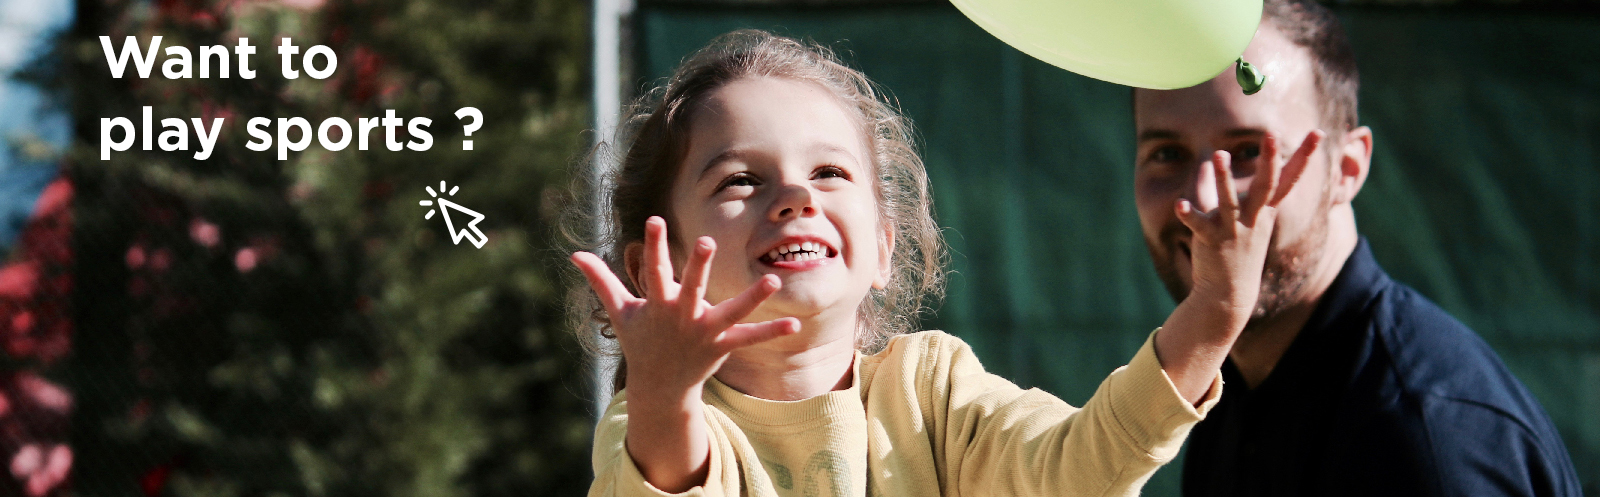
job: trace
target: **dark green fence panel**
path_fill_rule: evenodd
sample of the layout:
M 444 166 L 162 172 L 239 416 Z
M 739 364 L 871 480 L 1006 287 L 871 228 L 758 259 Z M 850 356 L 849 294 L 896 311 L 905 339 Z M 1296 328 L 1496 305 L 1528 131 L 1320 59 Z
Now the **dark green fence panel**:
M 720 33 L 749 26 L 828 43 L 893 93 L 919 128 L 935 194 L 936 211 L 954 252 L 949 295 L 931 326 L 957 333 L 972 344 L 990 370 L 1081 405 L 1109 371 L 1124 363 L 1173 307 L 1148 262 L 1131 196 L 1132 136 L 1128 89 L 1078 76 L 1033 60 L 989 36 L 947 5 L 795 9 L 645 6 L 636 16 L 637 68 L 642 83 L 665 77 L 682 57 Z M 1396 10 L 1343 11 L 1363 71 L 1362 120 L 1376 131 L 1374 170 L 1356 205 L 1361 229 L 1390 273 L 1428 295 L 1483 335 L 1541 400 L 1561 431 L 1590 495 L 1600 490 L 1600 267 L 1600 17 L 1528 13 Z M 1160 471 L 1146 490 L 1148 495 L 1177 495 L 1178 463 Z

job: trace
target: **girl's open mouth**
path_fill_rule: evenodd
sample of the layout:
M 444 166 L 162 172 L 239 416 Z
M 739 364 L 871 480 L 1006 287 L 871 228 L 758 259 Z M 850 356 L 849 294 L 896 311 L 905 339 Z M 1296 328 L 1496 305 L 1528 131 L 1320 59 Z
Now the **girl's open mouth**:
M 822 243 L 810 241 L 783 244 L 771 250 L 759 259 L 764 263 L 781 267 L 802 266 L 810 266 L 806 262 L 821 261 L 838 256 L 837 250 Z

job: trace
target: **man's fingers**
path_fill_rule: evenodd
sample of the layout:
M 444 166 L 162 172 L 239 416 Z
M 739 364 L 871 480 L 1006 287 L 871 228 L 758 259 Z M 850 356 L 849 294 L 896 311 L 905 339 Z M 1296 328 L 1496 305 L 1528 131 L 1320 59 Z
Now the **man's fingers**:
M 633 296 L 609 268 L 604 261 L 594 254 L 580 251 L 573 254 L 571 259 L 579 268 L 607 311 L 614 316 Z
M 1213 173 L 1216 178 L 1216 185 L 1218 197 L 1218 207 L 1222 214 L 1223 221 L 1231 223 L 1235 218 L 1239 205 L 1236 187 L 1231 168 L 1231 156 L 1228 152 L 1219 150 L 1214 153 L 1212 160 Z
M 1284 167 L 1279 179 L 1276 192 L 1267 205 L 1276 206 L 1287 196 L 1304 172 L 1310 159 L 1317 150 L 1325 135 L 1321 130 L 1314 130 L 1309 133 Z
M 737 324 L 725 330 L 717 340 L 723 351 L 730 351 L 759 343 L 798 332 L 800 328 L 799 320 L 790 316 L 766 322 L 758 323 Z
M 675 282 L 673 276 L 670 254 L 666 239 L 666 226 L 664 220 L 657 216 L 653 216 L 646 220 L 644 252 L 643 260 L 645 277 L 650 290 L 647 297 L 656 300 L 664 299 L 677 292 L 671 287 Z
M 704 316 L 713 328 L 721 328 L 730 326 L 747 316 L 781 287 L 781 281 L 774 275 L 767 275 L 738 295 L 716 305 Z
M 688 258 L 682 279 L 682 287 L 678 295 L 678 303 L 685 319 L 690 320 L 695 318 L 705 294 L 705 286 L 709 277 L 710 263 L 715 251 L 715 241 L 709 237 L 700 237 L 696 242 Z

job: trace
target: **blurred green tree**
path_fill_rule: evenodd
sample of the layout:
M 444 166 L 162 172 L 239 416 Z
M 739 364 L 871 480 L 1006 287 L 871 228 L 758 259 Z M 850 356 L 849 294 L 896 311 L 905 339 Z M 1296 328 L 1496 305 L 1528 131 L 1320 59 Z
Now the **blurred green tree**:
M 73 186 L 73 353 L 53 376 L 76 396 L 71 422 L 72 478 L 61 491 L 76 495 L 372 495 L 417 496 L 577 494 L 587 487 L 591 422 L 580 352 L 564 329 L 558 269 L 565 257 L 551 246 L 570 163 L 582 153 L 587 123 L 587 3 L 574 0 L 455 2 L 447 0 L 300 0 L 279 2 L 78 0 L 75 26 L 57 45 L 58 69 L 34 73 L 71 107 L 77 141 L 64 168 Z M 315 126 L 327 118 L 382 117 L 387 109 L 403 118 L 430 117 L 431 150 L 388 151 L 379 128 L 370 150 L 326 151 L 316 144 L 285 159 L 246 148 L 245 120 L 303 117 Z M 255 46 L 256 79 L 221 79 L 111 78 L 98 37 L 110 36 L 118 48 L 127 36 L 163 36 L 163 46 L 233 45 L 243 36 Z M 141 116 L 141 106 L 152 106 L 154 118 L 227 118 L 216 151 L 203 161 L 182 152 L 130 150 L 99 160 L 100 118 Z M 461 189 L 450 199 L 484 214 L 488 245 L 452 244 L 438 215 L 424 220 L 425 187 L 443 182 Z M 325 44 L 338 54 L 338 70 L 327 80 L 281 78 L 275 46 L 285 36 L 303 49 Z M 458 109 L 469 105 L 484 112 L 472 151 L 464 151 Z

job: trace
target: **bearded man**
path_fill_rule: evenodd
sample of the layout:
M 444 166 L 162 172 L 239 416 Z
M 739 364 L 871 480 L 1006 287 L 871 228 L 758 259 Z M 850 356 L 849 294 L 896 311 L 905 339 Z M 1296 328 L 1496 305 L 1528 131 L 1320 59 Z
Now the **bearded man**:
M 1297 147 L 1315 148 L 1298 184 L 1281 204 L 1255 316 L 1231 350 L 1223 371 L 1226 385 L 1221 401 L 1192 432 L 1182 477 L 1185 496 L 1414 495 L 1581 495 L 1578 477 L 1563 443 L 1541 406 L 1479 336 L 1414 290 L 1388 277 L 1357 230 L 1352 202 L 1368 175 L 1374 140 L 1372 130 L 1357 123 L 1358 74 L 1353 54 L 1335 15 L 1311 0 L 1266 0 L 1262 24 L 1244 56 L 1270 77 L 1261 93 L 1245 96 L 1231 71 L 1196 87 L 1167 91 L 1135 90 L 1134 105 L 1137 143 L 1135 194 L 1144 236 L 1157 271 L 1175 300 L 1184 300 L 1193 286 L 1188 248 L 1191 235 L 1174 213 L 1175 202 L 1185 198 L 1202 210 L 1217 208 L 1212 160 L 1230 160 L 1239 193 L 1261 167 L 1280 167 Z M 1279 157 L 1261 157 L 1267 141 L 1275 138 Z

